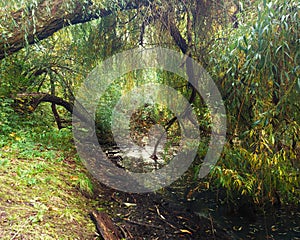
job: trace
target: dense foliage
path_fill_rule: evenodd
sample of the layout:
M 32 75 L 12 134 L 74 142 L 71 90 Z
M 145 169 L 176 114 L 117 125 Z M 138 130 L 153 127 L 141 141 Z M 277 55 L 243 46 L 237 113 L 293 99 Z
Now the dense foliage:
M 228 35 L 225 40 L 216 44 L 210 52 L 212 72 L 218 80 L 227 104 L 230 131 L 229 142 L 224 151 L 224 157 L 214 171 L 218 182 L 227 189 L 229 195 L 236 191 L 244 195 L 249 195 L 258 203 L 263 204 L 268 199 L 274 203 L 280 200 L 286 202 L 293 201 L 297 202 L 299 198 L 299 132 L 300 128 L 299 101 L 300 80 L 299 74 L 299 3 L 292 1 L 272 1 L 263 5 L 259 5 L 256 12 L 246 10 L 243 24 Z
M 291 0 L 253 1 L 195 1 L 118 1 L 53 1 L 42 15 L 38 7 L 48 1 L 4 1 L 0 3 L 1 22 L 0 27 L 1 31 L 0 50 L 6 53 L 0 63 L 0 98 L 0 132 L 2 137 L 0 147 L 5 146 L 25 124 L 25 132 L 38 121 L 42 129 L 39 134 L 49 131 L 55 127 L 54 118 L 59 126 L 64 127 L 70 125 L 70 115 L 64 107 L 48 104 L 32 105 L 32 93 L 40 92 L 54 95 L 70 103 L 74 102 L 74 92 L 92 69 L 101 61 L 118 52 L 138 46 L 146 47 L 163 46 L 174 49 L 190 56 L 202 64 L 218 85 L 226 105 L 228 122 L 227 142 L 220 160 L 212 170 L 209 178 L 214 188 L 225 188 L 229 200 L 234 201 L 243 194 L 257 204 L 285 202 L 299 203 L 300 191 L 299 181 L 300 135 L 299 21 L 299 2 Z M 148 73 L 134 72 L 114 83 L 100 102 L 98 111 L 97 126 L 102 138 L 107 138 L 111 111 L 121 94 L 146 81 L 141 79 Z M 156 71 L 155 75 L 158 82 L 167 84 L 177 89 L 189 98 L 193 90 L 181 79 L 169 73 Z M 203 134 L 207 137 L 210 127 L 209 114 L 200 97 L 196 96 L 193 100 L 193 106 L 198 114 Z M 149 116 L 157 122 L 167 123 L 173 115 L 157 106 L 138 113 L 150 122 Z M 54 18 L 58 16 L 66 19 L 63 24 L 53 25 L 56 30 L 53 35 L 45 36 L 38 31 L 44 31 L 42 24 L 50 24 L 41 20 L 49 15 Z M 15 36 L 21 36 L 21 49 L 12 53 Z M 73 14 L 80 5 L 83 14 L 79 20 Z M 205 144 L 200 144 L 199 155 L 205 154 Z M 32 134 L 23 133 L 22 137 L 30 140 Z M 179 128 L 173 127 L 168 130 L 175 133 Z M 13 18 L 23 10 L 20 19 Z

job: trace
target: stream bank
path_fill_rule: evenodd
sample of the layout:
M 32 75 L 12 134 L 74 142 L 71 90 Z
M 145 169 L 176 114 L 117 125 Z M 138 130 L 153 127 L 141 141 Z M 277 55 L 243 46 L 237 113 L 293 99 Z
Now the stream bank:
M 300 210 L 295 206 L 285 206 L 268 208 L 264 211 L 255 211 L 255 206 L 244 204 L 238 211 L 234 211 L 224 203 L 225 195 L 204 188 L 200 189 L 192 195 L 190 199 L 186 199 L 186 193 L 189 189 L 188 183 L 184 183 L 183 179 L 180 179 L 170 186 L 156 193 L 140 194 L 129 194 L 106 189 L 110 194 L 110 199 L 118 204 L 117 212 L 112 209 L 112 214 L 116 216 L 115 220 L 121 228 L 127 229 L 134 237 L 128 239 L 279 239 L 300 239 Z M 128 156 L 124 156 L 116 147 L 110 146 L 105 150 L 108 157 L 119 166 L 128 168 L 129 167 L 133 168 L 137 171 L 141 172 L 158 167 L 152 159 L 142 162 L 143 156 L 135 156 L 134 150 L 131 154 L 130 158 L 139 158 L 138 165 L 128 165 Z M 162 161 L 158 158 L 158 162 Z

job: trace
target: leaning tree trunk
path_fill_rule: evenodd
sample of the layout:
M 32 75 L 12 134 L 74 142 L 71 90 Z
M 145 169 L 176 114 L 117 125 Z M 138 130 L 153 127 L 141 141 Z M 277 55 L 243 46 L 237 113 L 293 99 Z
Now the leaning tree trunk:
M 93 14 L 87 15 L 84 14 L 83 8 L 86 7 L 78 2 L 74 4 L 74 9 L 67 12 L 65 8 L 67 4 L 73 2 L 70 0 L 67 1 L 63 0 L 55 0 L 53 1 L 44 1 L 37 6 L 29 8 L 25 8 L 9 14 L 11 15 L 6 20 L 5 26 L 8 30 L 9 34 L 2 36 L 0 43 L 0 60 L 11 54 L 23 48 L 27 44 L 32 44 L 37 41 L 47 38 L 57 31 L 65 26 L 82 22 L 85 22 L 97 17 L 108 15 L 109 11 L 104 11 L 100 12 L 100 15 Z M 3 20 L 4 13 L 1 13 Z
M 80 23 L 84 23 L 96 19 L 112 14 L 112 10 L 98 7 L 91 2 L 93 1 L 79 0 L 44 0 L 35 6 L 26 7 L 10 13 L 5 12 L 6 8 L 0 9 L 0 19 L 1 23 L 4 28 L 0 38 L 0 60 L 13 53 L 18 51 L 26 46 L 26 45 L 34 43 L 49 37 L 59 30 L 67 26 Z M 136 9 L 140 6 L 149 4 L 149 1 L 141 1 L 135 0 L 128 3 L 123 3 L 126 5 L 119 4 L 117 7 L 121 10 L 125 10 Z
M 67 111 L 74 115 L 79 119 L 84 122 L 90 125 L 94 124 L 92 116 L 83 108 L 74 110 L 74 104 L 54 95 L 45 93 L 24 93 L 22 94 L 18 94 L 17 97 L 28 103 L 29 103 L 33 110 L 31 111 L 34 111 L 41 103 L 46 102 L 51 103 L 51 104 L 56 106 L 57 105 L 64 107 Z

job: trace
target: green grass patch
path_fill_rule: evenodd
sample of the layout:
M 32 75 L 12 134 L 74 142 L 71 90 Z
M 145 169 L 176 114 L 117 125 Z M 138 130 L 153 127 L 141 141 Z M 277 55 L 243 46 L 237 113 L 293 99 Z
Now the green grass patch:
M 0 227 L 0 239 L 91 239 L 95 238 L 95 227 L 88 214 L 93 209 L 95 209 L 95 201 L 88 196 L 92 194 L 92 185 L 83 166 L 77 158 L 74 150 L 70 142 L 71 136 L 70 131 L 62 132 L 54 130 L 50 133 L 46 133 L 33 136 L 27 132 L 19 133 L 13 133 L 8 140 L 0 145 Z M 57 139 L 57 143 L 52 141 Z

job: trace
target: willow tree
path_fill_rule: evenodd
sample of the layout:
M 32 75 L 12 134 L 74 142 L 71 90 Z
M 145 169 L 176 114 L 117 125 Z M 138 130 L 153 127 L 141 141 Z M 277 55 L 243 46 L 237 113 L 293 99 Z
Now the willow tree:
M 12 1 L 8 4 L 1 2 L 1 26 L 2 34 L 0 44 L 0 59 L 9 58 L 12 54 L 24 49 L 21 54 L 12 56 L 20 61 L 19 77 L 14 76 L 14 81 L 16 88 L 12 90 L 13 94 L 26 93 L 30 96 L 34 96 L 33 92 L 46 92 L 52 95 L 60 94 L 61 102 L 68 101 L 71 107 L 74 100 L 73 89 L 93 66 L 95 59 L 104 58 L 118 51 L 140 45 L 160 45 L 165 44 L 178 49 L 188 56 L 204 61 L 205 50 L 210 41 L 208 37 L 204 38 L 203 36 L 213 36 L 213 34 L 203 34 L 209 31 L 213 32 L 219 23 L 223 21 L 224 17 L 214 20 L 214 16 L 225 16 L 229 13 L 228 9 L 235 5 L 228 1 L 212 3 L 205 1 L 105 1 L 69 0 L 65 1 L 60 0 L 52 1 L 31 0 L 23 2 Z M 53 101 L 52 110 L 60 128 L 59 118 L 56 108 L 57 102 Z M 190 98 L 191 102 L 195 100 L 196 92 L 192 91 Z M 67 107 L 68 111 L 73 109 Z M 165 36 L 159 38 L 155 36 Z M 160 40 L 164 38 L 164 43 Z M 22 61 L 23 56 L 26 60 Z
M 119 51 L 139 46 L 150 47 L 159 45 L 175 49 L 198 61 L 208 70 L 219 87 L 228 108 L 228 142 L 221 162 L 214 170 L 217 183 L 228 190 L 229 195 L 234 191 L 239 195 L 248 195 L 258 204 L 267 199 L 274 202 L 297 198 L 299 194 L 298 168 L 299 150 L 299 96 L 296 88 L 299 83 L 299 5 L 294 1 L 247 1 L 223 0 L 218 1 L 194 0 L 141 0 L 137 1 L 61 0 L 48 1 L 44 0 L 29 0 L 25 2 L 18 1 L 0 2 L 1 32 L 0 49 L 1 69 L 1 85 L 0 94 L 34 97 L 40 98 L 28 100 L 34 109 L 42 101 L 51 102 L 54 115 L 59 123 L 56 105 L 61 105 L 72 112 L 74 90 L 99 61 Z M 201 117 L 205 117 L 204 104 L 196 91 L 168 73 L 164 73 L 168 83 L 181 90 L 193 104 Z M 209 122 L 204 122 L 201 130 L 209 132 Z M 195 81 L 193 72 L 188 72 L 189 80 Z M 167 126 L 176 121 L 171 118 Z M 190 64 L 183 59 L 183 64 Z
M 69 0 L 65 1 L 61 0 L 51 1 L 34 1 L 30 0 L 20 5 L 19 1 L 13 1 L 8 4 L 5 2 L 1 2 L 1 28 L 2 34 L 0 46 L 0 59 L 1 59 L 21 49 L 27 45 L 25 44 L 32 44 L 49 37 L 64 27 L 75 24 L 83 23 L 110 15 L 112 14 L 114 9 L 124 10 L 137 9 L 142 5 L 148 4 L 147 1 L 132 1 L 128 3 L 124 3 L 123 1 L 112 3 L 100 3 L 82 0 Z
M 299 203 L 300 184 L 299 177 L 299 169 L 300 149 L 299 140 L 300 118 L 299 95 L 300 91 L 299 64 L 299 13 L 300 3 L 293 1 L 264 1 L 250 10 L 245 9 L 244 15 L 240 17 L 242 23 L 238 29 L 225 30 L 226 38 L 214 45 L 210 55 L 210 66 L 214 78 L 218 83 L 226 102 L 229 130 L 233 135 L 229 136 L 229 142 L 224 151 L 224 156 L 214 171 L 220 185 L 226 188 L 229 197 L 233 198 L 237 195 L 249 196 L 254 202 L 260 205 L 274 205 L 289 202 Z

